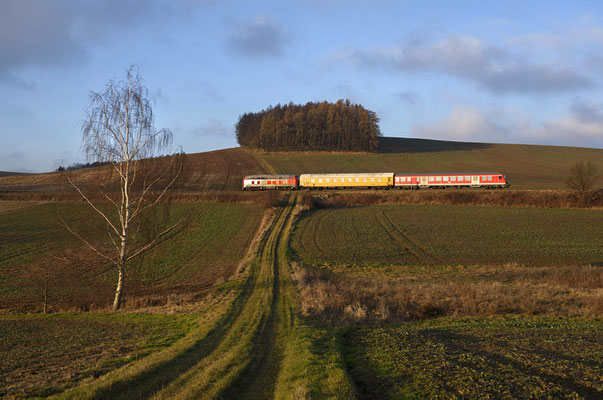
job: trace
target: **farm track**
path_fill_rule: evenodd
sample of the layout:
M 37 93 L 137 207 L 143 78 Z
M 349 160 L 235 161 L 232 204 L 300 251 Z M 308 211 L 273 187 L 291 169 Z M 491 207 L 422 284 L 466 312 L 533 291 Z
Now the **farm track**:
M 230 324 L 230 328 L 221 342 L 213 352 L 155 396 L 157 398 L 237 398 L 263 399 L 273 397 L 282 354 L 278 338 L 281 325 L 286 322 L 280 318 L 278 309 L 280 293 L 279 268 L 277 249 L 295 203 L 295 196 L 291 196 L 284 207 L 280 207 L 277 215 L 271 227 L 262 240 L 258 253 L 260 257 L 250 295 Z
M 422 245 L 411 237 L 410 235 L 393 223 L 389 217 L 382 210 L 375 213 L 376 219 L 390 237 L 402 247 L 415 257 L 419 262 L 430 263 L 436 262 L 439 263 L 443 263 L 444 261 L 430 252 Z
M 285 254 L 279 253 L 279 243 L 287 240 L 291 225 L 292 215 L 297 195 L 289 195 L 282 201 L 287 204 L 277 208 L 277 214 L 260 242 L 257 253 L 259 257 L 241 292 L 225 312 L 213 323 L 213 327 L 199 328 L 184 349 L 171 356 L 137 369 L 136 363 L 114 372 L 115 380 L 90 391 L 66 393 L 58 397 L 72 398 L 119 399 L 133 398 L 182 399 L 213 398 L 262 399 L 273 398 L 283 353 L 283 336 L 291 324 L 290 301 L 282 290 L 283 275 L 287 270 Z

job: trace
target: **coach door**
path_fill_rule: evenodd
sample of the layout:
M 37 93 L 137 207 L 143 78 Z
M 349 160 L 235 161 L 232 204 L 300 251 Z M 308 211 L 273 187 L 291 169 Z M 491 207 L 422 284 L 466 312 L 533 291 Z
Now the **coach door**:
M 479 180 L 479 176 L 472 176 L 471 179 L 471 185 L 474 186 L 479 186 L 480 184 Z
M 427 186 L 428 184 L 428 178 L 429 177 L 424 176 L 420 177 L 420 185 L 423 186 Z

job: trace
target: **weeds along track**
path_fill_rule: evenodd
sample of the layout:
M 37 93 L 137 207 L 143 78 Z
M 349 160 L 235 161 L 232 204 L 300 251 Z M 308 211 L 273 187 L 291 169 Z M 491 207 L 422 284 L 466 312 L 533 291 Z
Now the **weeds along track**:
M 263 236 L 249 277 L 242 291 L 234 301 L 213 319 L 214 323 L 202 324 L 179 342 L 168 349 L 108 374 L 92 384 L 75 389 L 58 396 L 62 398 L 103 398 L 108 399 L 153 398 L 157 399 L 240 398 L 262 399 L 273 397 L 282 358 L 282 338 L 291 317 L 290 300 L 281 294 L 281 271 L 287 271 L 283 261 L 287 258 L 278 252 L 280 240 L 285 240 L 290 230 L 292 215 L 296 200 L 296 195 L 285 197 L 286 204 L 279 207 L 270 227 Z
M 443 263 L 443 260 L 433 254 L 418 242 L 392 222 L 390 218 L 382 211 L 374 212 L 377 220 L 390 237 L 402 247 L 406 249 L 418 262 L 431 263 L 435 262 L 438 263 Z

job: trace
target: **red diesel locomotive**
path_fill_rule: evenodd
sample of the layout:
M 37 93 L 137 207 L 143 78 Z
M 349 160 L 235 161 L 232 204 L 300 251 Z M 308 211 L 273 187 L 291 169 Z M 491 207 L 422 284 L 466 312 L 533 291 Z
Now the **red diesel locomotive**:
M 243 180 L 243 190 L 258 190 L 273 189 L 296 190 L 299 188 L 299 180 L 297 176 L 289 175 L 255 175 L 253 176 L 246 176 Z

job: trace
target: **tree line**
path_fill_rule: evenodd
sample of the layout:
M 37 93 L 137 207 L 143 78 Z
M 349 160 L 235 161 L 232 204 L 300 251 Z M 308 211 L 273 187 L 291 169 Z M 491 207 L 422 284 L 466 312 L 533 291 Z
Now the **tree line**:
M 380 133 L 379 120 L 375 112 L 369 110 L 358 104 L 354 104 L 347 100 L 339 100 L 335 103 L 330 103 L 325 101 L 317 103 L 309 102 L 304 105 L 297 105 L 292 103 L 274 106 L 256 113 L 247 113 L 240 116 L 236 126 L 236 132 L 238 143 L 242 146 L 261 149 L 269 151 L 315 151 L 319 150 L 334 151 L 377 151 Z

